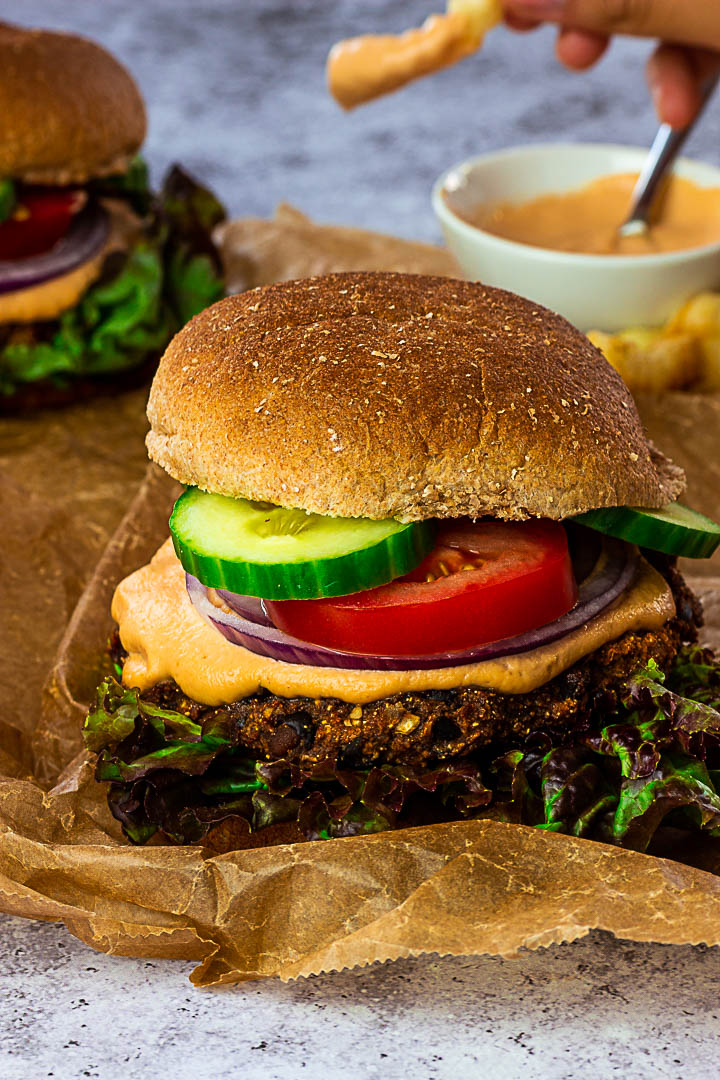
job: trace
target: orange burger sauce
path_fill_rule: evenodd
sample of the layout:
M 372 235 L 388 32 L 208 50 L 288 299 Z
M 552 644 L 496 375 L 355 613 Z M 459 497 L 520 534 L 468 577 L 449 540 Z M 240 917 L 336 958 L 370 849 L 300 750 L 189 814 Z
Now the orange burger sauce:
M 528 245 L 557 251 L 599 255 L 642 255 L 683 250 L 720 242 L 720 188 L 704 188 L 685 178 L 676 176 L 671 179 L 654 215 L 650 230 L 641 236 L 619 237 L 618 230 L 629 210 L 636 174 L 618 174 L 599 178 L 581 189 L 559 194 L 545 195 L 523 203 L 507 202 L 481 205 L 465 218 L 469 223 L 500 237 Z

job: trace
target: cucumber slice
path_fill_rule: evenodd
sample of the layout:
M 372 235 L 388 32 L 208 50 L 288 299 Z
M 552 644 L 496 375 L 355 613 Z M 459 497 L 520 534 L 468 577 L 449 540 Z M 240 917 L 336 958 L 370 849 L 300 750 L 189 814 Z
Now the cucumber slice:
M 392 519 L 382 520 L 335 518 L 243 499 L 237 499 L 188 488 L 176 502 L 169 524 L 176 553 L 185 570 L 207 586 L 242 594 L 277 600 L 347 595 L 387 583 L 415 569 L 433 546 L 433 529 L 425 522 L 404 524 Z
M 577 516 L 573 520 L 607 535 L 620 538 L 643 547 L 669 554 L 694 558 L 710 557 L 720 544 L 720 525 L 679 503 L 673 503 L 657 510 L 634 507 L 617 507 L 592 510 Z

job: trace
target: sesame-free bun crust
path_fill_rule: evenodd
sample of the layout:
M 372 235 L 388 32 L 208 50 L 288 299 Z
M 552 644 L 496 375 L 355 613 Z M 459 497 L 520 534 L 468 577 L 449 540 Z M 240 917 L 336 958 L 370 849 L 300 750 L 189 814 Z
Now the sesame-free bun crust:
M 146 118 L 142 97 L 129 72 L 102 47 L 79 36 L 52 31 L 23 29 L 0 22 L 0 175 L 28 182 L 48 184 L 82 183 L 92 178 L 124 171 L 145 138 Z
M 335 516 L 412 519 L 491 515 L 510 520 L 538 516 L 560 519 L 596 507 L 622 505 L 658 507 L 677 497 L 684 487 L 683 473 L 647 443 L 630 392 L 599 351 L 564 319 L 512 293 L 458 280 L 388 273 L 350 273 L 278 284 L 224 299 L 194 318 L 172 341 L 160 363 L 149 397 L 149 455 L 180 482 L 211 491 Z

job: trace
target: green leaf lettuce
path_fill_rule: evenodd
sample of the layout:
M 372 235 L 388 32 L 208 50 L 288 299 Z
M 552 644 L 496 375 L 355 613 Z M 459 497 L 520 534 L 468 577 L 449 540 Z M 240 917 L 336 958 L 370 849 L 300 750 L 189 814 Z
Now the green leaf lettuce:
M 537 733 L 522 747 L 424 767 L 385 765 L 351 770 L 329 761 L 306 767 L 286 761 L 258 762 L 243 745 L 223 709 L 193 715 L 147 703 L 138 691 L 125 689 L 110 677 L 99 687 L 97 703 L 85 722 L 86 746 L 98 754 L 97 779 L 110 780 L 109 803 L 131 841 L 143 842 L 158 829 L 177 843 L 197 842 L 220 820 L 239 817 L 253 830 L 293 820 L 308 839 L 362 834 L 423 822 L 487 816 L 646 851 L 662 823 L 715 835 L 720 828 L 720 661 L 698 647 L 684 647 L 666 678 L 653 660 L 630 680 L 621 706 L 606 726 L 570 735 L 563 744 Z M 178 694 L 181 708 L 193 708 Z

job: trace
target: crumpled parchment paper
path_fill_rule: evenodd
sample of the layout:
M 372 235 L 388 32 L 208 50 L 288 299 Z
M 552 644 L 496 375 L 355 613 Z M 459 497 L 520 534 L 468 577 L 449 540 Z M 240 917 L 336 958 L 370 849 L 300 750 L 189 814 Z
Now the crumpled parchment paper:
M 0 910 L 27 917 L 63 921 L 72 933 L 98 950 L 126 955 L 182 958 L 198 962 L 192 981 L 202 986 L 273 975 L 287 978 L 429 952 L 445 954 L 511 953 L 579 937 L 596 927 L 625 938 L 671 943 L 720 943 L 720 844 L 666 834 L 667 858 L 647 856 L 565 836 L 492 822 L 457 823 L 318 843 L 284 843 L 282 837 L 213 836 L 206 847 L 131 846 L 123 840 L 82 746 L 80 727 L 100 673 L 105 640 L 111 628 L 109 604 L 116 581 L 148 559 L 166 535 L 168 511 L 178 489 L 160 470 L 145 467 L 144 394 L 138 391 L 56 413 L 0 421 L 0 506 L 4 555 L 0 599 Z M 340 268 L 379 268 L 453 274 L 452 260 L 441 250 L 354 230 L 315 226 L 296 211 L 284 207 L 275 222 L 239 221 L 225 227 L 224 245 L 235 288 Z M 720 398 L 674 394 L 638 403 L 653 439 L 690 472 L 689 502 L 711 514 L 720 515 Z M 708 622 L 706 637 L 720 644 L 720 567 L 715 560 L 684 567 L 705 599 Z

